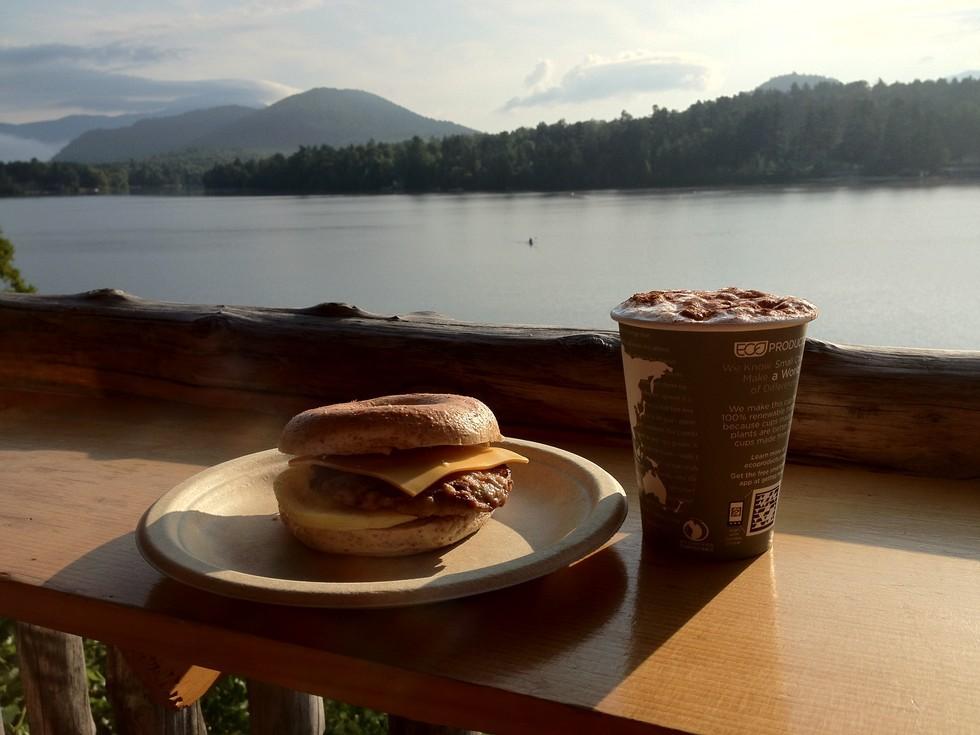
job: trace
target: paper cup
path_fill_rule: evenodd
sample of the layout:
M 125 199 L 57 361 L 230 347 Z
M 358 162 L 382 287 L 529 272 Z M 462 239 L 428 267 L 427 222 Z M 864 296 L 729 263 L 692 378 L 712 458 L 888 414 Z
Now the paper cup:
M 712 559 L 744 558 L 765 552 L 771 545 L 808 322 L 814 317 L 746 324 L 667 323 L 626 318 L 614 311 L 613 316 L 619 323 L 626 388 L 642 514 L 644 541 L 664 548 Z

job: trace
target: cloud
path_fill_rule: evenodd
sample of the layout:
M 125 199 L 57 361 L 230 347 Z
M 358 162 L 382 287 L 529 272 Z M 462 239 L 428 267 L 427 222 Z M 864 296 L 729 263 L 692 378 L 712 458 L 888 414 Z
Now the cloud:
M 137 76 L 77 68 L 56 69 L 40 68 L 23 70 L 13 73 L 0 67 L 0 111 L 27 109 L 70 109 L 94 112 L 144 112 L 162 109 L 189 109 L 227 104 L 266 104 L 298 91 L 289 87 L 271 82 L 234 79 L 178 81 L 153 79 Z
M 207 39 L 208 49 L 240 31 L 271 30 L 273 24 L 297 15 L 324 7 L 324 0 L 237 0 L 229 3 L 205 2 L 175 3 L 123 3 L 111 14 L 89 9 L 88 16 L 98 28 L 98 37 L 127 39 L 168 36 L 185 39 L 190 35 L 209 33 L 220 34 Z
M 644 52 L 635 52 L 621 55 L 614 59 L 591 56 L 567 72 L 558 84 L 535 91 L 525 96 L 512 98 L 502 107 L 506 111 L 518 108 L 593 101 L 613 97 L 678 89 L 705 89 L 711 70 L 705 62 L 684 56 L 672 55 L 657 55 Z M 533 79 L 540 67 L 540 63 L 526 79 Z
M 182 49 L 166 48 L 144 44 L 131 44 L 120 42 L 92 46 L 84 46 L 64 44 L 39 44 L 24 46 L 0 46 L 0 65 L 21 67 L 71 63 L 98 67 L 141 66 L 180 58 L 183 54 Z
M 534 88 L 547 83 L 551 78 L 553 71 L 553 62 L 547 59 L 540 61 L 524 80 L 525 87 L 530 88 Z
M 323 5 L 323 0 L 252 0 L 237 10 L 240 14 L 247 17 L 266 17 L 298 13 L 319 8 Z
M 13 47 L 0 47 L 0 115 L 23 116 L 24 111 L 37 111 L 38 115 L 49 117 L 76 111 L 108 113 L 179 111 L 230 104 L 254 105 L 267 104 L 299 91 L 273 82 L 236 79 L 164 80 L 120 72 L 120 67 L 139 66 L 170 59 L 180 55 L 180 50 L 144 45 L 111 43 L 99 46 L 75 46 L 64 44 L 47 44 Z
M 0 133 L 0 162 L 11 161 L 25 161 L 34 158 L 46 161 L 55 155 L 64 145 L 67 141 L 51 143 L 17 137 Z

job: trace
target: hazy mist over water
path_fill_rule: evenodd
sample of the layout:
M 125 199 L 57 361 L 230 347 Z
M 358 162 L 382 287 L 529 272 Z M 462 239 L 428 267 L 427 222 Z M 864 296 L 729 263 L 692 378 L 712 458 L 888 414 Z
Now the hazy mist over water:
M 980 300 L 975 289 L 980 270 L 980 184 L 846 187 L 804 187 L 625 192 L 333 197 L 79 197 L 0 200 L 0 226 L 16 247 L 16 266 L 42 293 L 72 293 L 99 287 L 117 287 L 145 298 L 194 303 L 306 306 L 325 301 L 345 301 L 381 314 L 430 309 L 466 321 L 544 324 L 613 330 L 608 309 L 636 291 L 658 288 L 744 286 L 807 297 L 822 309 L 808 334 L 834 342 L 980 349 Z

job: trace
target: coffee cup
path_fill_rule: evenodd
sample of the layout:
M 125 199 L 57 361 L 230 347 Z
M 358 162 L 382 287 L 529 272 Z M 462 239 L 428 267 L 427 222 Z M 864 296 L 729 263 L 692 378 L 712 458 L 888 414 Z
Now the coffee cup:
M 808 322 L 817 317 L 816 307 L 803 299 L 729 287 L 715 291 L 653 291 L 634 295 L 612 310 L 611 317 L 618 321 L 645 544 L 710 559 L 744 558 L 765 552 L 771 545 Z

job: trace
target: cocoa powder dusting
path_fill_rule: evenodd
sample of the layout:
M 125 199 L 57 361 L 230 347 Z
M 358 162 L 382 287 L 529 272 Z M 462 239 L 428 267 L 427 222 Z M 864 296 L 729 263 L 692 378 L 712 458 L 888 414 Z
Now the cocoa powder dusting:
M 614 309 L 613 316 L 631 317 L 676 322 L 752 322 L 779 321 L 793 319 L 810 319 L 816 316 L 817 309 L 806 300 L 792 296 L 780 296 L 757 290 L 730 287 L 712 291 L 696 290 L 666 290 L 637 293 Z

